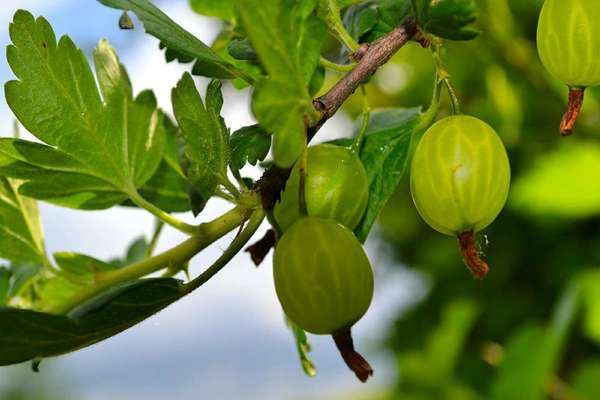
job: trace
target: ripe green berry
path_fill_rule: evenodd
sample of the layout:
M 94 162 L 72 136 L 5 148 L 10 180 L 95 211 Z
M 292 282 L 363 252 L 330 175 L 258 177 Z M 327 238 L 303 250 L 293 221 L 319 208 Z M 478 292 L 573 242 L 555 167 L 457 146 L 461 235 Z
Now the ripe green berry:
M 352 230 L 358 225 L 365 211 L 368 200 L 368 190 L 369 186 L 366 172 L 362 163 L 356 154 L 347 148 L 328 144 L 322 144 L 308 148 L 305 175 L 305 200 L 308 215 L 328 219 L 333 219 Z M 281 195 L 281 201 L 276 206 L 274 212 L 275 219 L 283 231 L 287 230 L 291 225 L 301 217 L 300 202 L 300 161 L 294 167 L 284 190 Z
M 539 20 L 537 34 L 537 44 L 539 55 L 544 66 L 554 77 L 568 85 L 570 89 L 569 108 L 561 123 L 561 134 L 566 135 L 571 134 L 583 102 L 584 88 L 600 85 L 600 23 L 600 3 L 596 0 L 546 0 L 542 8 Z
M 583 88 L 600 85 L 600 23 L 600 3 L 596 0 L 546 0 L 540 14 L 537 33 L 537 47 L 542 62 L 546 68 L 552 75 L 572 88 Z
M 277 295 L 286 315 L 302 329 L 315 334 L 334 334 L 346 331 L 366 313 L 372 300 L 374 286 L 373 273 L 368 259 L 361 245 L 350 230 L 334 221 L 311 217 L 303 217 L 291 226 L 277 243 L 274 256 L 274 278 Z
M 479 119 L 467 116 L 452 116 L 439 121 L 428 130 L 420 141 L 414 156 L 411 173 L 411 189 L 414 202 L 419 212 L 426 222 L 439 232 L 450 235 L 456 235 L 469 230 L 480 231 L 489 225 L 496 217 L 504 206 L 508 193 L 510 181 L 510 168 L 508 158 L 502 141 L 491 127 Z
M 448 117 L 439 121 L 427 130 L 416 149 L 411 170 L 411 191 L 416 208 L 424 220 L 436 230 L 442 233 L 459 237 L 466 263 L 476 277 L 481 278 L 487 273 L 488 266 L 477 258 L 477 253 L 474 248 L 474 233 L 487 227 L 497 216 L 506 202 L 510 184 L 510 166 L 506 151 L 500 138 L 491 127 L 479 119 L 463 115 Z

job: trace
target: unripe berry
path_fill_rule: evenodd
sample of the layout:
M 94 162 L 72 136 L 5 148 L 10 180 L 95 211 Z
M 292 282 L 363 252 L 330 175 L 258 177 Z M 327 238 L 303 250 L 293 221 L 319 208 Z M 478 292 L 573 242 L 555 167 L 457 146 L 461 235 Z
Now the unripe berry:
M 305 201 L 308 215 L 328 219 L 333 219 L 352 230 L 358 225 L 367 207 L 369 188 L 367 175 L 363 165 L 357 155 L 348 148 L 327 144 L 308 147 L 305 176 Z M 299 201 L 300 185 L 300 161 L 294 167 L 284 190 L 281 195 L 281 201 L 276 206 L 274 212 L 275 219 L 283 231 L 287 230 L 291 225 L 301 217 L 301 213 Z
M 317 334 L 334 334 L 347 330 L 363 316 L 369 307 L 373 294 L 374 283 L 372 270 L 368 259 L 361 245 L 350 230 L 334 221 L 304 216 L 289 228 L 277 243 L 274 256 L 274 277 L 276 292 L 283 308 L 288 317 L 304 330 Z
M 537 44 L 539 55 L 544 66 L 554 77 L 563 82 L 570 88 L 568 112 L 564 115 L 560 128 L 561 134 L 566 135 L 571 134 L 582 106 L 585 88 L 600 85 L 600 19 L 600 2 L 596 0 L 546 0 L 542 8 L 539 20 L 537 34 Z

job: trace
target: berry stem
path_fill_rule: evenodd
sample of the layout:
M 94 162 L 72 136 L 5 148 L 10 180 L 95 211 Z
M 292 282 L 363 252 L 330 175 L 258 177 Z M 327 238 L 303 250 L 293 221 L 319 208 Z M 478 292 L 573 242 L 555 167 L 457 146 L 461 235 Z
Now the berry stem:
M 560 124 L 560 132 L 562 136 L 568 136 L 572 134 L 576 122 L 579 115 L 581 111 L 584 99 L 584 95 L 585 89 L 577 88 L 575 89 L 570 89 L 569 93 L 568 106 L 567 112 L 564 115 Z
M 369 377 L 373 375 L 373 370 L 371 366 L 365 358 L 355 350 L 350 329 L 332 335 L 332 336 L 338 349 L 346 364 L 355 374 L 359 380 L 363 383 L 367 381 Z
M 489 273 L 489 267 L 487 263 L 481 259 L 477 251 L 474 231 L 470 231 L 464 232 L 458 235 L 458 238 L 464 262 L 471 272 L 475 279 L 481 280 Z

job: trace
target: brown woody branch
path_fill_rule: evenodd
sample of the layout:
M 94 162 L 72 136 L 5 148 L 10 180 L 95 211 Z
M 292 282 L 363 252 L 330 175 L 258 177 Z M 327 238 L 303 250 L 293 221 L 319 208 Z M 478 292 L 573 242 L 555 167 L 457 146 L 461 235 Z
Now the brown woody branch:
M 324 95 L 313 101 L 315 109 L 321 113 L 322 117 L 314 126 L 307 126 L 307 138 L 309 142 L 327 120 L 332 117 L 361 84 L 365 82 L 401 48 L 417 34 L 419 30 L 415 20 L 411 17 L 405 20 L 401 25 L 383 37 L 368 45 L 361 45 L 361 52 L 354 57 L 359 59 L 355 68 L 346 75 L 331 89 Z M 264 208 L 268 211 L 273 209 L 289 175 L 289 170 L 280 169 L 275 166 L 266 171 L 257 184 L 261 195 Z
M 320 128 L 325 121 L 333 116 L 347 99 L 352 95 L 359 86 L 366 81 L 402 47 L 418 32 L 417 24 L 413 18 L 408 18 L 404 23 L 380 39 L 370 44 L 365 52 L 361 56 L 360 60 L 354 69 L 345 76 L 328 92 L 314 101 L 314 105 L 317 110 L 322 113 L 323 117 L 317 126 Z

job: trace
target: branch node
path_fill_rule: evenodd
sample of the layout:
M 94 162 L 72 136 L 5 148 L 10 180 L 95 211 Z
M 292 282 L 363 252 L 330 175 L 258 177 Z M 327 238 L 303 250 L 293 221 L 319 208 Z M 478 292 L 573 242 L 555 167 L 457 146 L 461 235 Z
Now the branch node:
M 568 107 L 567 111 L 564 115 L 560 124 L 560 132 L 562 136 L 568 136 L 572 134 L 575 125 L 582 108 L 584 97 L 585 89 L 570 89 L 569 94 Z
M 373 375 L 373 370 L 371 366 L 365 358 L 355 350 L 350 328 L 339 333 L 332 335 L 336 345 L 346 364 L 355 374 L 359 380 L 363 383 L 367 381 L 369 377 Z
M 353 61 L 358 62 L 367 54 L 370 45 L 367 43 L 362 43 L 355 52 L 350 55 L 350 59 Z
M 470 231 L 464 232 L 458 235 L 458 238 L 464 262 L 469 269 L 474 278 L 481 281 L 489 272 L 489 267 L 487 263 L 481 259 L 477 251 L 474 231 Z

